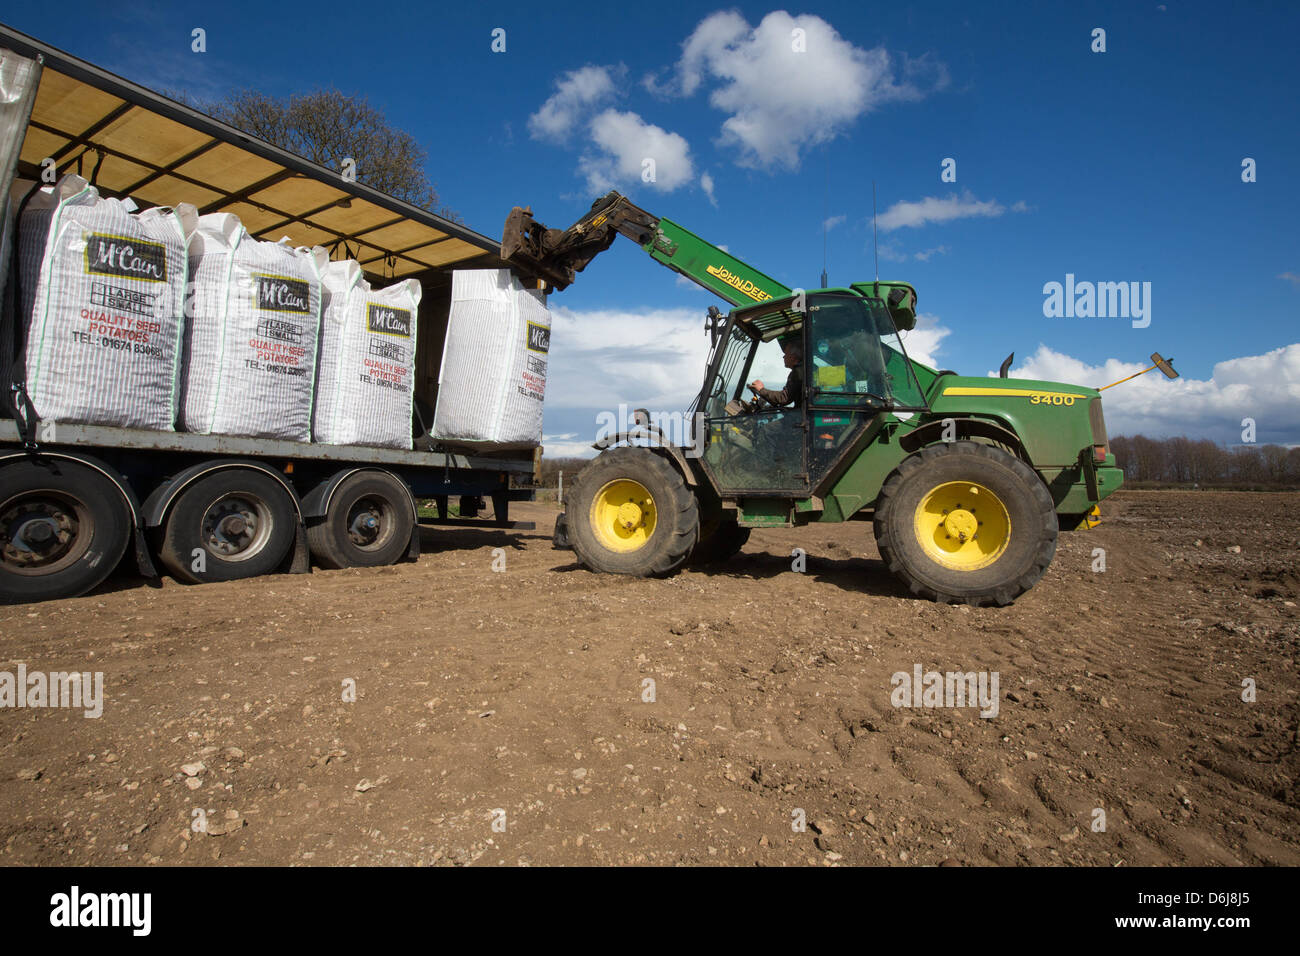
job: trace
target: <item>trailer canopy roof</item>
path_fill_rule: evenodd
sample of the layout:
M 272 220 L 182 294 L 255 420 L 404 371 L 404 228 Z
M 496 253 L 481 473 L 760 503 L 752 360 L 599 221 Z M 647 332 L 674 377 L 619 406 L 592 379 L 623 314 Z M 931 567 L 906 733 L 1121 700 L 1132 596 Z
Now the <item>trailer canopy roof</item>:
M 294 245 L 320 245 L 329 250 L 333 259 L 356 258 L 372 278 L 398 278 L 458 268 L 502 268 L 497 242 L 432 213 L 387 195 L 242 132 L 0 24 L 0 45 L 23 56 L 43 59 L 44 69 L 19 165 L 21 176 L 38 178 L 44 160 L 53 159 L 59 172 L 78 171 L 107 195 L 129 196 L 142 206 L 193 203 L 201 213 L 224 212 L 236 214 L 253 236 L 274 242 L 287 235 Z

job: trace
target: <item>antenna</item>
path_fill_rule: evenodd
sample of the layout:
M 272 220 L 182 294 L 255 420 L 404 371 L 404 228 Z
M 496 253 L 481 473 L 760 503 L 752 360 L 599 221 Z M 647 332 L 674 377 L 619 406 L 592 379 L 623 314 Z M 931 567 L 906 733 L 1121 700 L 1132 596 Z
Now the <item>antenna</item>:
M 874 179 L 872 182 L 873 202 L 873 252 L 875 259 L 875 286 L 872 292 L 878 296 L 879 269 L 878 266 L 878 255 L 876 199 L 876 187 Z
M 823 260 L 823 269 L 821 273 L 821 288 L 828 288 L 827 259 L 828 227 L 828 220 L 824 219 L 823 224 L 824 241 Z
M 826 177 L 824 187 L 824 208 L 823 231 L 824 244 L 823 251 L 823 269 L 821 275 L 821 288 L 828 288 L 827 257 L 829 224 L 829 147 L 826 153 L 827 158 Z

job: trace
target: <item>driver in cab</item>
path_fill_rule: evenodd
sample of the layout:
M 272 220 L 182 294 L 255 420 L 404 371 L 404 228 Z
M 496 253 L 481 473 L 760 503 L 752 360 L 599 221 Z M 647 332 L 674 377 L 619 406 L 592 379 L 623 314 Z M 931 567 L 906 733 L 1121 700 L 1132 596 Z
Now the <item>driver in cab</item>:
M 801 340 L 797 335 L 790 335 L 781 340 L 784 357 L 784 366 L 790 370 L 784 388 L 780 390 L 766 388 L 762 379 L 756 379 L 748 385 L 750 390 L 774 407 L 799 407 L 803 397 L 803 377 L 802 372 L 803 356 Z

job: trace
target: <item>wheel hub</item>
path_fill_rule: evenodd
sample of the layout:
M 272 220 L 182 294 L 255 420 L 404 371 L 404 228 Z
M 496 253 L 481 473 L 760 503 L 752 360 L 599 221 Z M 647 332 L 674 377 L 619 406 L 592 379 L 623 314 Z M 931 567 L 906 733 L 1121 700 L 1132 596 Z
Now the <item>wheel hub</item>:
M 228 538 L 233 538 L 244 535 L 248 527 L 248 524 L 242 515 L 231 515 L 222 519 L 219 526 L 220 533 Z
M 603 486 L 593 498 L 589 517 L 593 531 L 601 544 L 610 550 L 623 553 L 640 550 L 654 534 L 657 523 L 657 511 L 654 499 L 646 487 L 633 479 L 618 479 Z
M 354 515 L 349 527 L 349 537 L 357 544 L 361 546 L 372 544 L 379 536 L 382 525 L 379 515 L 368 508 Z
M 627 531 L 631 532 L 643 523 L 643 515 L 641 507 L 633 500 L 619 505 L 617 522 Z
M 974 482 L 946 482 L 932 488 L 922 496 L 915 513 L 914 526 L 918 542 L 928 557 L 942 566 L 961 571 L 977 571 L 995 562 L 1005 551 L 1011 538 L 1011 523 L 1007 509 L 995 493 L 985 486 Z
M 26 570 L 45 569 L 68 558 L 77 543 L 81 527 L 76 511 L 58 500 L 42 498 L 30 498 L 13 504 L 0 513 L 0 546 L 3 550 L 3 562 L 13 567 Z
M 964 508 L 959 508 L 949 512 L 943 522 L 945 531 L 949 536 L 963 542 L 974 537 L 977 532 L 978 521 L 973 512 Z
M 258 552 L 268 536 L 270 521 L 263 512 L 266 506 L 257 500 L 252 500 L 239 495 L 230 495 L 222 498 L 212 504 L 205 512 L 202 523 L 202 540 L 210 552 L 228 559 L 241 560 Z

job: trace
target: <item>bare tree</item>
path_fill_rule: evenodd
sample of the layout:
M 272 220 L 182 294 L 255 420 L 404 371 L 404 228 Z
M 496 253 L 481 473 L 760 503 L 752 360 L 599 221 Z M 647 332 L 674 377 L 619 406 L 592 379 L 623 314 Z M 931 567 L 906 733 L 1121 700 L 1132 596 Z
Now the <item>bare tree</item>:
M 197 104 L 199 108 L 220 120 L 325 167 L 342 171 L 347 160 L 353 162 L 357 180 L 383 192 L 460 223 L 460 215 L 444 206 L 424 170 L 427 153 L 409 133 L 392 127 L 382 112 L 369 105 L 365 98 L 331 89 L 280 99 L 248 88 L 232 94 L 218 102 Z
M 1154 439 L 1138 436 L 1118 436 L 1110 439 L 1110 447 L 1128 482 L 1187 485 L 1260 488 L 1294 488 L 1300 485 L 1300 446 L 1288 448 L 1276 445 L 1242 445 L 1226 448 L 1207 439 L 1191 440 L 1184 437 Z
M 570 482 L 591 460 L 577 457 L 565 457 L 549 458 L 543 457 L 538 475 L 539 484 L 545 487 L 552 487 L 556 484 L 559 472 L 564 471 Z

